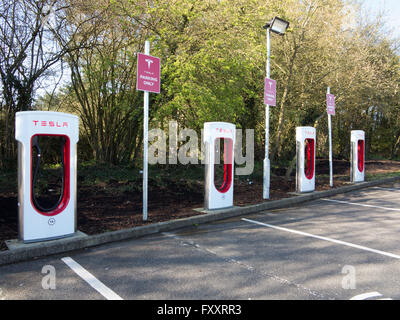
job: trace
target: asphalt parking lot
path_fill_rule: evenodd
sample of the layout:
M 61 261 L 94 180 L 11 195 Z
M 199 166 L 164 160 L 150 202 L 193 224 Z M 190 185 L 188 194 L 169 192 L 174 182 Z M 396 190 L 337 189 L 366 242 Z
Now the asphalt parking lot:
M 106 245 L 61 255 L 0 267 L 0 299 L 138 299 L 142 300 L 157 299 L 163 300 L 174 299 L 212 300 L 239 299 L 249 300 L 294 299 L 298 300 L 400 299 L 400 245 L 398 240 L 400 229 L 400 183 L 394 183 L 309 202 L 297 207 L 270 211 L 155 235 Z

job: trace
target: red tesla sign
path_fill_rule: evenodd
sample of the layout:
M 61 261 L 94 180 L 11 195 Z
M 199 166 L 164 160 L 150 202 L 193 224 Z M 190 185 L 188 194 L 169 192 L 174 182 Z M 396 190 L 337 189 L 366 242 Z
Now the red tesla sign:
M 328 94 L 326 95 L 327 113 L 330 115 L 335 115 L 335 96 L 332 94 Z
M 137 63 L 137 90 L 151 92 L 156 93 L 160 93 L 160 59 L 152 56 L 139 53 L 137 55 L 138 58 Z
M 276 106 L 276 81 L 272 79 L 266 78 L 265 77 L 264 90 L 264 104 L 271 106 Z

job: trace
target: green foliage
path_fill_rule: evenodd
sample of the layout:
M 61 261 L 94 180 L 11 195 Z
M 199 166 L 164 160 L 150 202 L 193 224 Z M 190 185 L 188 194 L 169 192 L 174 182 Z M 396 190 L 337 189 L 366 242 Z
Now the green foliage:
M 135 90 L 136 65 L 135 52 L 143 52 L 144 40 L 151 40 L 151 55 L 161 57 L 162 73 L 162 86 L 160 95 L 151 94 L 150 127 L 167 127 L 168 120 L 176 120 L 182 128 L 187 127 L 200 131 L 205 121 L 225 121 L 235 123 L 237 127 L 255 129 L 255 147 L 256 159 L 264 158 L 264 127 L 263 82 L 265 75 L 266 45 L 264 24 L 276 15 L 290 21 L 290 28 L 284 37 L 272 34 L 272 52 L 271 77 L 278 82 L 277 107 L 271 108 L 270 137 L 272 160 L 289 164 L 295 153 L 294 135 L 296 126 L 315 126 L 318 131 L 317 156 L 326 158 L 328 147 L 325 95 L 328 85 L 336 98 L 336 114 L 333 118 L 333 151 L 336 158 L 348 158 L 350 130 L 361 129 L 366 131 L 367 143 L 367 156 L 379 155 L 392 158 L 400 156 L 400 108 L 399 103 L 400 67 L 399 56 L 395 50 L 396 42 L 384 34 L 381 21 L 364 22 L 360 17 L 359 8 L 352 2 L 337 0 L 283 1 L 245 0 L 152 0 L 124 0 L 120 1 L 88 3 L 84 10 L 85 15 L 95 17 L 94 13 L 103 9 L 102 20 L 93 28 L 81 33 L 82 39 L 91 39 L 88 46 L 70 54 L 67 59 L 72 69 L 72 88 L 62 91 L 63 98 L 52 101 L 58 106 L 63 103 L 80 115 L 84 130 L 81 140 L 92 153 L 85 152 L 85 159 L 114 164 L 132 162 L 139 164 L 142 139 L 142 93 Z M 76 11 L 70 23 L 79 23 L 75 19 Z
M 0 193 L 7 193 L 11 191 L 16 192 L 17 189 L 18 191 L 18 183 L 17 178 L 18 180 L 17 174 L 17 170 L 10 170 L 4 171 L 0 170 Z

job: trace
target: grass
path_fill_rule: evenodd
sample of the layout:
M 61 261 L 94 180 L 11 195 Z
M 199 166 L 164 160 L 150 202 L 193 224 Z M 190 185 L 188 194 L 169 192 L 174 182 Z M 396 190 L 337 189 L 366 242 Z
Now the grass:
M 372 174 L 366 173 L 365 177 L 366 179 L 366 181 L 376 180 L 393 177 L 397 177 L 400 176 L 400 171 L 395 171 L 397 172 L 382 173 Z
M 17 171 L 8 171 L 6 172 L 0 172 L 0 193 L 17 192 L 18 185 L 17 176 Z
M 78 187 L 89 187 L 93 186 L 102 187 L 108 193 L 113 194 L 121 192 L 133 192 L 142 190 L 142 176 L 141 169 L 126 165 L 113 166 L 115 165 L 95 164 L 92 162 L 79 163 L 78 168 Z M 183 186 L 187 189 L 192 189 L 198 191 L 199 186 L 204 180 L 204 165 L 149 165 L 149 185 L 164 188 L 168 188 L 179 193 L 177 185 Z M 0 193 L 17 192 L 17 171 L 4 171 L 0 173 Z M 263 173 L 263 161 L 256 161 L 254 164 L 254 169 L 252 174 L 248 176 L 237 176 L 234 178 L 241 181 L 252 180 L 258 180 L 262 181 Z M 395 172 L 371 174 L 367 170 L 366 177 L 366 181 L 381 179 L 391 177 L 400 176 L 400 171 Z M 45 178 L 55 174 L 58 169 L 54 167 L 46 167 L 42 174 Z M 349 175 L 334 175 L 335 180 L 345 181 L 349 179 Z M 318 178 L 329 179 L 329 175 L 318 175 Z M 272 166 L 272 171 L 280 167 L 276 164 Z M 218 170 L 222 170 L 221 166 Z
M 115 194 L 121 192 L 125 192 L 142 191 L 142 182 L 143 178 L 141 169 L 130 166 L 94 165 L 81 164 L 78 168 L 78 185 L 86 187 L 97 186 L 104 187 L 104 191 L 109 194 Z M 156 186 L 160 188 L 169 188 L 179 193 L 176 187 L 177 183 L 184 186 L 188 189 L 198 189 L 198 182 L 204 180 L 204 169 L 201 165 L 173 166 L 150 165 L 148 174 L 149 186 Z

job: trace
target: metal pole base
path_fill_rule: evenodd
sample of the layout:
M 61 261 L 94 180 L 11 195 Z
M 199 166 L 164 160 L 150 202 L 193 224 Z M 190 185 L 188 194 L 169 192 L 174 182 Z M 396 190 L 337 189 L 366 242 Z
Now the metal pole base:
M 263 199 L 269 199 L 270 197 L 270 160 L 266 158 L 265 158 L 263 164 L 264 164 L 264 168 L 263 187 Z

